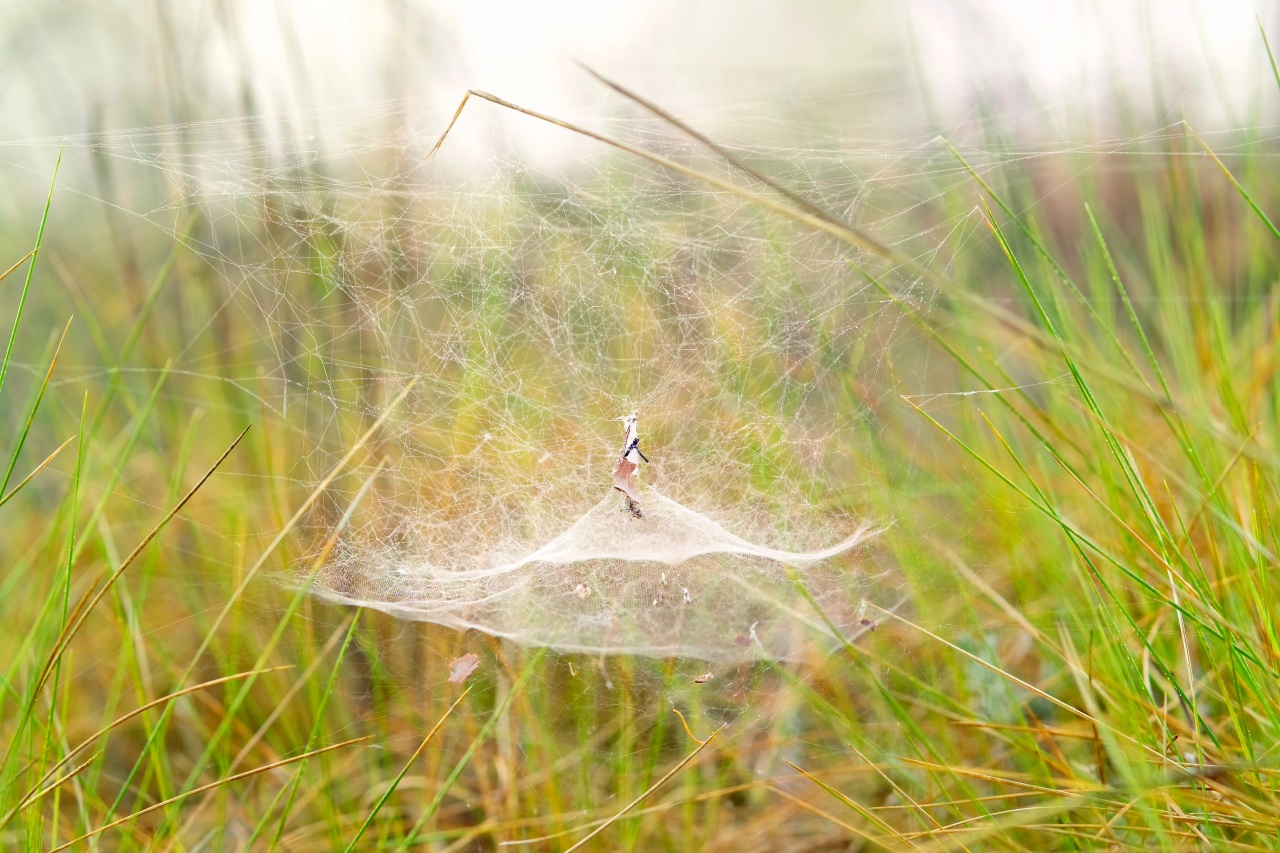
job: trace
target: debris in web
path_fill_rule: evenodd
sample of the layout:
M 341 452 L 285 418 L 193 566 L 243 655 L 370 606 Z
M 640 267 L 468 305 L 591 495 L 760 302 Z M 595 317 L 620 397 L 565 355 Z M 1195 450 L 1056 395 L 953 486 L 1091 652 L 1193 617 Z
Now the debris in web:
M 638 413 L 634 411 L 622 419 L 624 426 L 624 440 L 619 458 L 613 469 L 614 488 L 624 495 L 623 510 L 638 518 L 645 517 L 641 507 L 636 475 L 638 470 L 640 460 L 649 461 L 639 449 Z
M 473 653 L 469 653 L 452 661 L 449 666 L 450 672 L 448 683 L 458 685 L 463 683 L 478 669 L 480 662 L 479 656 Z

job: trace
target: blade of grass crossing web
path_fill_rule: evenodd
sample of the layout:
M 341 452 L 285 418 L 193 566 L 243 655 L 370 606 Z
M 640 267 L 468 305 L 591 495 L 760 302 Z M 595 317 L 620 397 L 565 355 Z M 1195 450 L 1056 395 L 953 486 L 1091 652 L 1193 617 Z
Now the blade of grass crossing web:
M 64 149 L 60 146 L 50 183 L 49 188 L 34 247 L 30 254 L 29 264 L 17 307 L 13 324 L 3 359 L 0 363 L 0 390 L 2 390 L 9 366 L 13 349 L 41 247 L 51 206 L 52 198 Z
M 948 140 L 942 139 L 943 143 L 982 189 L 1012 221 L 1032 245 L 1043 260 L 1049 264 L 1059 278 L 1069 289 L 1088 313 L 1096 325 L 1107 333 L 1115 349 L 1127 362 L 1137 376 L 1143 377 L 1131 355 L 1117 336 L 1111 324 L 1104 322 L 1089 299 L 1043 243 L 1035 232 L 1012 208 L 1007 202 L 958 151 Z
M 634 155 L 653 164 L 733 194 L 760 208 L 780 214 L 870 253 L 895 266 L 900 266 L 913 273 L 936 281 L 936 275 L 913 259 L 886 245 L 865 232 L 842 223 L 780 202 L 668 158 L 540 112 L 526 108 L 479 90 L 468 90 L 450 122 L 427 156 L 432 158 L 441 147 L 472 96 L 578 134 Z
M 418 842 L 418 836 L 422 829 L 438 810 L 451 789 L 518 695 L 524 688 L 533 672 L 545 655 L 548 648 L 544 646 L 533 654 L 521 673 L 519 678 L 503 700 L 495 709 L 472 741 L 465 753 L 454 766 L 423 813 L 410 831 L 402 839 L 398 849 L 405 850 Z
M 351 853 L 354 849 L 386 802 L 394 792 L 403 778 L 452 713 L 471 691 L 472 687 L 468 686 L 433 727 L 405 764 L 399 773 L 375 803 L 359 828 L 345 849 L 345 853 Z
M 603 75 L 585 64 L 578 62 L 578 66 L 604 85 L 648 111 L 663 121 L 677 128 L 710 150 L 740 171 L 782 195 L 798 207 L 810 214 L 844 228 L 854 230 L 851 225 L 798 192 L 784 185 L 776 179 L 761 172 L 739 158 L 726 148 L 653 102 Z
M 411 380 L 386 407 L 377 419 L 357 440 L 299 506 L 245 574 L 236 588 L 220 610 L 212 625 L 208 628 L 202 641 L 180 680 L 184 682 L 190 678 L 199 661 L 215 638 L 220 626 L 275 550 L 288 536 L 296 525 L 336 478 L 342 473 L 370 439 L 380 430 L 382 425 L 413 388 L 416 380 Z
M 1237 191 L 1273 236 L 1280 241 L 1280 231 L 1257 202 L 1249 191 L 1240 183 L 1232 172 L 1199 134 L 1187 124 L 1187 128 Z
M 982 385 L 984 389 L 995 391 L 999 386 L 978 369 L 968 358 L 905 300 L 885 285 L 879 278 L 856 264 L 852 264 L 862 275 L 889 299 L 894 301 L 903 312 L 959 365 Z M 1037 440 L 1046 445 L 1050 443 L 1045 434 L 1034 424 L 1003 394 L 995 394 L 997 399 Z M 1046 426 L 1078 452 L 1080 448 L 1052 421 L 1047 421 Z M 1037 411 L 1041 410 L 1030 398 L 1024 387 L 1018 387 L 1016 391 Z

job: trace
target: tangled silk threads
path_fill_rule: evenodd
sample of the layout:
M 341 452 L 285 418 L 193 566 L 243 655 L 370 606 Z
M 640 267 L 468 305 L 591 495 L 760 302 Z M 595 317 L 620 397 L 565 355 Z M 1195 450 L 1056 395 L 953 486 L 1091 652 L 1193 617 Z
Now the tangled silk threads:
M 610 493 L 562 533 L 525 556 L 485 568 L 461 570 L 432 562 L 430 554 L 347 542 L 312 588 L 325 599 L 374 608 L 402 618 L 480 630 L 527 644 L 547 644 L 564 650 L 690 657 L 721 662 L 797 658 L 815 641 L 829 645 L 863 630 L 867 591 L 875 577 L 856 557 L 873 532 L 863 528 L 826 549 L 798 553 L 755 544 L 650 488 L 640 491 L 643 516 L 619 509 L 617 492 Z

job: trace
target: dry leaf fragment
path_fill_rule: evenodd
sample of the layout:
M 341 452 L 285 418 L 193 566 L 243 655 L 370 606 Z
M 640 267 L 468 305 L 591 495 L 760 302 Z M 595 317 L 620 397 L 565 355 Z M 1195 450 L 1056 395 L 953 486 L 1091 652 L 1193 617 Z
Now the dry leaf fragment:
M 643 518 L 644 514 L 640 504 L 636 474 L 640 459 L 648 460 L 639 449 L 638 422 L 637 412 L 633 412 L 621 420 L 624 424 L 624 440 L 621 452 L 613 470 L 614 488 L 624 494 L 624 509 L 637 518 Z
M 480 662 L 479 656 L 473 653 L 469 653 L 451 662 L 448 683 L 457 685 L 461 684 L 478 669 Z
M 619 458 L 613 470 L 613 476 L 614 488 L 622 493 L 634 503 L 639 504 L 639 494 L 635 476 L 638 468 L 637 464 L 629 460 L 625 456 Z

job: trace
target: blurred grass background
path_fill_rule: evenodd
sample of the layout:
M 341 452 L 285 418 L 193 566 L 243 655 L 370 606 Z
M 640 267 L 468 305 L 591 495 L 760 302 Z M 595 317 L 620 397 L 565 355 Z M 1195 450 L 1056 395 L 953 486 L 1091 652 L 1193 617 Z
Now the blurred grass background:
M 760 125 L 731 125 L 737 154 L 930 270 L 925 277 L 718 192 L 611 155 L 567 176 L 505 155 L 499 193 L 448 175 L 401 217 L 359 208 L 370 197 L 393 211 L 440 123 L 419 124 L 419 106 L 331 112 L 348 134 L 383 116 L 373 137 L 344 143 L 313 157 L 268 138 L 309 114 L 264 119 L 242 88 L 246 118 L 200 126 L 212 107 L 175 94 L 160 117 L 122 94 L 74 129 L 43 221 L 59 140 L 28 135 L 3 149 L 7 186 L 0 231 L 0 302 L 16 333 L 0 389 L 8 474 L 1 492 L 0 844 L 48 850 L 148 809 L 77 846 L 110 849 L 484 849 L 526 838 L 531 849 L 567 849 L 675 770 L 673 778 L 589 843 L 596 849 L 1269 849 L 1279 842 L 1276 581 L 1278 189 L 1271 170 L 1279 80 L 1262 52 L 1246 78 L 1222 83 L 1243 93 L 1234 122 L 1178 123 L 1169 92 L 1124 89 L 1078 113 L 1070 144 L 1036 138 L 1027 128 L 1056 121 L 1036 98 L 997 90 L 961 122 L 919 92 L 908 64 L 881 67 L 869 99 L 805 97 L 749 109 Z M 816 475 L 841 511 L 895 522 L 876 557 L 899 571 L 911 603 L 851 648 L 797 665 L 741 667 L 695 685 L 706 664 L 560 655 L 318 604 L 272 579 L 311 557 L 380 461 L 404 452 L 375 424 L 405 380 L 325 261 L 372 286 L 429 273 L 469 301 L 518 250 L 533 281 L 610 264 L 625 276 L 666 264 L 691 279 L 811 283 L 866 312 L 826 373 L 858 411 L 825 452 L 844 463 Z M 624 104 L 601 121 L 614 132 L 724 177 L 733 170 Z M 342 253 L 364 221 L 426 225 L 376 237 L 399 252 Z M 784 388 L 785 360 L 758 360 L 735 379 L 748 388 Z M 469 650 L 484 660 L 467 693 L 446 683 L 449 662 Z M 267 309 L 245 274 L 273 277 L 295 318 Z M 250 422 L 250 431 L 170 522 L 165 518 Z M 857 105 L 868 137 L 849 147 L 837 122 Z M 465 244 L 462 260 L 412 258 L 412 248 Z M 793 304 L 753 304 L 754 320 L 787 322 Z M 358 456 L 310 506 L 329 469 L 354 447 Z M 455 423 L 457 446 L 470 447 L 483 418 Z M 601 248 L 602 221 L 639 238 Z M 366 171 L 318 174 L 354 155 Z M 784 475 L 762 471 L 756 489 L 784 488 Z M 56 110 L 56 89 L 33 84 L 36 100 Z M 184 40 L 157 42 L 179 66 Z M 512 323 L 517 307 L 478 300 Z M 108 133 L 103 128 L 167 124 L 165 129 Z M 766 235 L 769 252 L 734 249 Z

